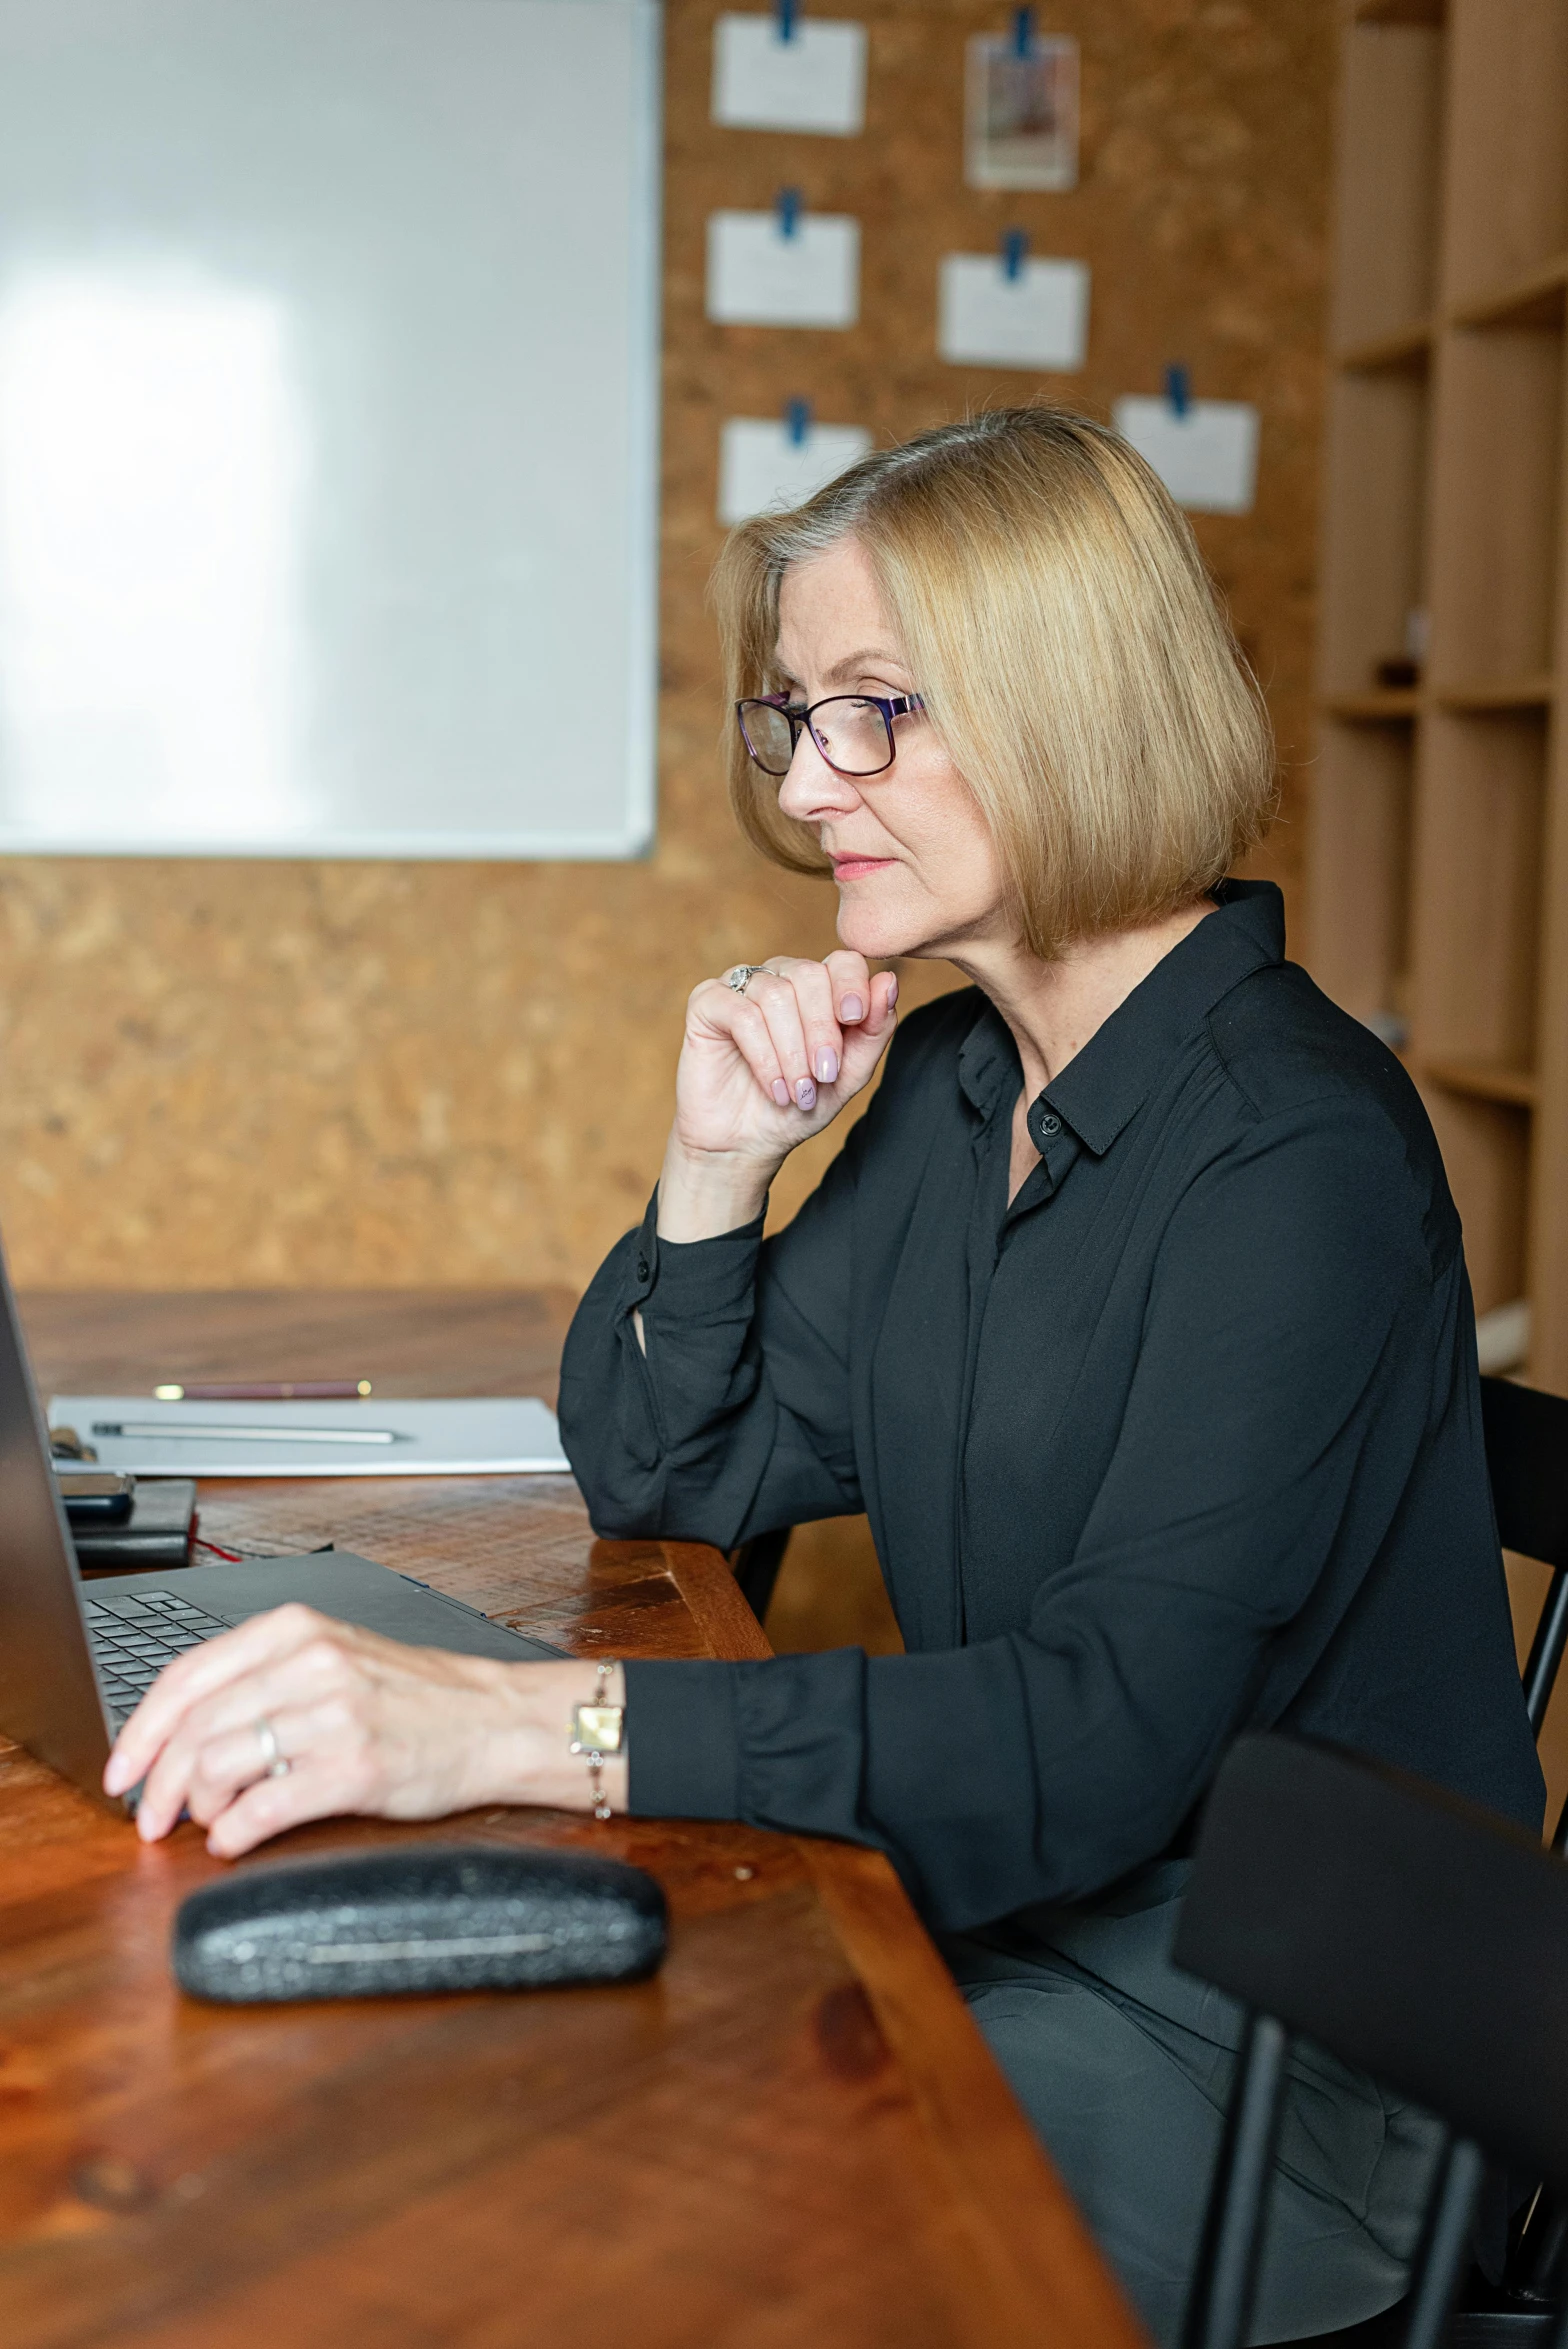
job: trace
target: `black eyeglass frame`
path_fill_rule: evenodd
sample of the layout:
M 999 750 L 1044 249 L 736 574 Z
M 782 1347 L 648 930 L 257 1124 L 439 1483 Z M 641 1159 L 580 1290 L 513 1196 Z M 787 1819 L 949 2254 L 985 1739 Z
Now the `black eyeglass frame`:
M 786 693 L 744 698 L 734 706 L 745 749 L 758 770 L 777 780 L 788 774 L 790 766 L 780 769 L 769 766 L 752 741 L 745 718 L 748 710 L 766 708 L 785 717 L 791 731 L 791 762 L 803 728 L 810 731 L 815 748 L 834 772 L 856 781 L 888 771 L 897 755 L 892 721 L 901 716 L 924 713 L 926 703 L 920 694 L 887 697 L 847 694 L 826 697 L 810 705 L 791 703 Z M 812 720 L 816 712 L 840 702 L 853 702 L 858 708 L 874 707 L 881 717 L 889 753 L 878 767 L 855 770 L 842 768 L 829 754 Z

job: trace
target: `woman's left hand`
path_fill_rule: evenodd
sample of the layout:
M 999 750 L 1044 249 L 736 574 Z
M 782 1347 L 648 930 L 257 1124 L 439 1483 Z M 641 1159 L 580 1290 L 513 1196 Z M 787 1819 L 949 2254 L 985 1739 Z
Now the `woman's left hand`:
M 136 1824 L 145 1841 L 165 1836 L 185 1810 L 208 1830 L 208 1849 L 229 1858 L 304 1820 L 349 1813 L 404 1819 L 430 1818 L 489 1802 L 530 1802 L 586 1810 L 590 1791 L 585 1760 L 569 1753 L 571 1709 L 596 1695 L 596 1667 L 590 1663 L 513 1664 L 408 1646 L 291 1603 L 193 1649 L 166 1668 L 119 1734 L 103 1780 L 111 1796 L 142 1785 Z M 604 1793 L 617 1811 L 625 1806 L 626 1762 L 617 1756 L 604 1764 Z M 603 1701 L 624 1702 L 618 1666 Z M 269 1774 L 274 1758 L 288 1770 Z

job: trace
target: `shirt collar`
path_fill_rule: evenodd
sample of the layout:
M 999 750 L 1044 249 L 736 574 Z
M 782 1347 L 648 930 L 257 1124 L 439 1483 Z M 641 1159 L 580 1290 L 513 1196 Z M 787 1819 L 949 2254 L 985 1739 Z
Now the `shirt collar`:
M 960 1050 L 958 1065 L 959 1084 L 969 1103 L 987 1119 L 1004 1103 L 1015 1101 L 1020 1079 L 1020 1063 L 1011 1032 L 988 999 L 980 996 L 980 1008 Z
M 1213 890 L 1216 909 L 1158 963 L 1045 1090 L 1041 1098 L 1096 1157 L 1104 1153 L 1145 1100 L 1174 1055 L 1201 1026 L 1214 1006 L 1241 980 L 1255 970 L 1283 961 L 1285 938 L 1283 899 L 1274 883 L 1227 880 Z M 1016 1094 L 1019 1065 L 1012 1038 L 999 1014 L 985 1003 L 960 1052 L 958 1074 L 966 1098 L 986 1116 Z

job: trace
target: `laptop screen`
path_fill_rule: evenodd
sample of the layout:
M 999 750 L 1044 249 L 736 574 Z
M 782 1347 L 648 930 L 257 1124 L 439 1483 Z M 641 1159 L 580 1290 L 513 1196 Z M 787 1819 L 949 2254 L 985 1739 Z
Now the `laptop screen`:
M 50 1458 L 47 1430 L 30 1372 L 13 1293 L 0 1257 L 0 1729 L 84 1788 L 96 1788 L 111 1740 L 87 1639 L 76 1562 Z

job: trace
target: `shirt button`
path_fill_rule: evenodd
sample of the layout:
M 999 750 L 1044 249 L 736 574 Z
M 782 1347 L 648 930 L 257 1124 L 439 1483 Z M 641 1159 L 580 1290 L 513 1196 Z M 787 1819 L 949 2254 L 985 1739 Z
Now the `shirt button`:
M 646 1281 L 649 1276 L 649 1263 L 645 1257 L 641 1257 L 637 1260 L 636 1269 L 636 1276 L 639 1281 Z
M 1061 1129 L 1061 1120 L 1053 1114 L 1046 1114 L 1039 1119 L 1039 1130 L 1041 1134 L 1048 1137 L 1056 1135 Z

